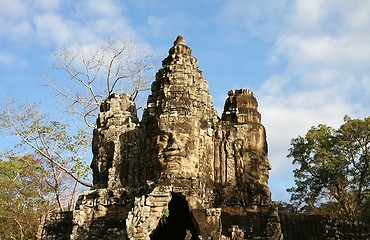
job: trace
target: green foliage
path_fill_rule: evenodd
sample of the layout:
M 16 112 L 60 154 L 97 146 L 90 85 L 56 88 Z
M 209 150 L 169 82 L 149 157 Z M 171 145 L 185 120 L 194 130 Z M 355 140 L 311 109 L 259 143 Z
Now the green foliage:
M 351 119 L 346 115 L 344 124 L 338 129 L 334 129 L 328 126 L 322 124 L 311 128 L 304 137 L 299 136 L 292 140 L 288 157 L 293 158 L 293 163 L 299 167 L 294 171 L 295 181 L 295 187 L 287 190 L 292 193 L 291 200 L 302 207 L 308 212 L 320 213 L 334 215 L 338 217 L 355 218 L 361 217 L 364 210 L 363 206 L 369 198 L 370 190 L 370 157 L 369 153 L 370 145 L 370 117 L 363 119 Z
M 360 219 L 364 221 L 365 222 L 370 223 L 370 194 L 367 194 L 364 199 L 363 203 L 361 207 L 361 210 Z
M 61 121 L 49 120 L 47 115 L 43 113 L 41 104 L 30 104 L 28 103 L 17 105 L 13 102 L 6 105 L 0 112 L 0 134 L 4 136 L 10 136 L 20 138 L 20 144 L 17 146 L 30 151 L 60 168 L 80 183 L 90 186 L 90 184 L 84 181 L 90 173 L 88 165 L 82 160 L 89 148 L 89 139 L 91 134 L 78 128 L 73 129 L 67 124 Z
M 167 217 L 168 219 L 170 213 L 168 208 L 167 208 L 163 210 L 162 215 L 160 219 L 160 224 L 166 224 L 167 220 Z
M 89 186 L 88 177 L 90 174 L 90 169 L 84 160 L 85 156 L 90 144 L 89 140 L 90 134 L 76 127 L 73 129 L 68 124 L 61 121 L 50 120 L 48 115 L 44 114 L 41 104 L 23 104 L 19 105 L 15 102 L 5 104 L 0 111 L 0 133 L 2 136 L 13 137 L 18 140 L 16 145 L 12 148 L 12 152 L 5 154 L 9 159 L 17 155 L 20 159 L 25 153 L 31 154 L 40 161 L 40 166 L 47 176 L 46 181 L 52 192 L 52 195 L 57 202 L 61 211 L 73 209 L 77 189 L 77 183 Z M 26 192 L 21 193 L 26 195 Z
M 37 230 L 39 217 L 55 205 L 54 198 L 51 196 L 52 190 L 45 180 L 47 178 L 47 174 L 44 169 L 41 162 L 36 157 L 29 155 L 21 157 L 14 156 L 4 159 L 0 159 L 0 239 L 33 239 Z

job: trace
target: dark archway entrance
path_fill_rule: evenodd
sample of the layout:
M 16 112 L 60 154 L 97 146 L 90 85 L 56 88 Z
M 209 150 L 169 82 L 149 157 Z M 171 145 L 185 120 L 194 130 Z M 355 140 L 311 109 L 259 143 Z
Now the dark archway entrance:
M 194 225 L 192 219 L 187 202 L 187 201 L 177 194 L 173 194 L 171 201 L 169 203 L 169 215 L 165 221 L 160 222 L 155 230 L 151 236 L 151 240 L 167 240 L 165 239 L 174 240 L 184 240 L 187 234 L 187 229 L 191 234 L 191 240 L 198 240 L 198 234 Z

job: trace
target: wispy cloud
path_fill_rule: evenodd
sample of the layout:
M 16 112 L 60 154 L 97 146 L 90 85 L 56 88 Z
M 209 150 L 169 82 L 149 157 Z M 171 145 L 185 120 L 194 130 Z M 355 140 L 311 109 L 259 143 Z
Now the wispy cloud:
M 11 65 L 17 62 L 17 60 L 16 56 L 13 55 L 8 53 L 2 52 L 0 52 L 0 64 L 3 65 Z
M 0 7 L 0 28 L 4 31 L 1 31 L 0 36 L 13 42 L 18 41 L 19 44 L 25 44 L 31 42 L 36 43 L 41 42 L 49 46 L 53 46 L 70 45 L 78 43 L 98 41 L 102 39 L 114 36 L 118 36 L 123 33 L 129 38 L 135 37 L 135 32 L 123 14 L 124 5 L 118 1 L 113 0 L 101 1 L 97 1 L 91 0 L 73 4 L 68 1 L 51 0 L 49 1 L 44 0 L 36 1 L 13 0 L 2 3 Z
M 20 0 L 15 0 L 13 1 L 5 1 L 0 4 L 0 37 L 3 39 L 8 39 L 12 41 L 19 42 L 23 41 L 24 39 L 32 34 L 32 27 L 30 23 L 27 19 L 29 16 L 29 10 L 27 9 L 27 5 Z
M 74 35 L 72 29 L 76 29 L 76 27 L 72 21 L 68 21 L 67 19 L 63 19 L 63 17 L 55 13 L 51 12 L 47 12 L 42 14 L 38 15 L 33 18 L 33 21 L 35 25 L 35 32 L 38 38 L 46 43 L 46 44 L 52 42 L 53 45 L 61 46 L 62 45 L 70 42 L 74 36 L 79 34 Z

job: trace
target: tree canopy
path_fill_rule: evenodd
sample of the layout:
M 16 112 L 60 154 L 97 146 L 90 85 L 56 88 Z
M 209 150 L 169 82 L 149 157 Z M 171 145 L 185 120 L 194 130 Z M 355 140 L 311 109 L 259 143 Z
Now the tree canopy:
M 50 163 L 52 168 L 57 168 L 74 179 L 77 182 L 86 186 L 92 186 L 89 182 L 83 179 L 87 177 L 88 169 L 87 165 L 82 161 L 88 149 L 89 140 L 88 136 L 85 132 L 78 130 L 74 132 L 69 125 L 60 121 L 50 120 L 48 114 L 44 113 L 41 104 L 36 104 L 28 103 L 19 105 L 15 102 L 10 102 L 5 104 L 0 112 L 0 134 L 10 137 L 14 137 L 20 140 L 11 153 L 13 155 L 23 156 L 23 152 L 30 152 Z
M 369 152 L 370 148 L 370 116 L 363 119 L 352 119 L 346 116 L 342 125 L 338 129 L 322 124 L 312 127 L 303 138 L 302 136 L 292 139 L 288 157 L 293 158 L 293 164 L 298 166 L 294 171 L 295 183 L 296 186 L 287 190 L 292 193 L 291 200 L 299 206 L 304 207 L 305 211 L 333 215 L 337 217 L 355 218 L 367 218 L 369 213 L 368 207 L 370 198 L 370 156 Z
M 50 182 L 50 176 L 43 166 L 42 161 L 31 155 L 27 155 L 20 157 L 16 155 L 11 156 L 7 155 L 11 157 L 0 156 L 0 238 L 5 239 L 30 239 L 34 238 L 38 225 L 39 217 L 43 214 L 56 207 L 56 203 L 52 188 L 54 187 Z

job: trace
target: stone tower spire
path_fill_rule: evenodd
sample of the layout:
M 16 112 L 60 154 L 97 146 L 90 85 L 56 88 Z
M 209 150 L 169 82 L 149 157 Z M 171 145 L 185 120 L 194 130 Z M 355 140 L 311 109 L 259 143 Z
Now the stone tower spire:
M 169 54 L 180 54 L 191 55 L 192 53 L 192 52 L 191 48 L 187 46 L 186 42 L 181 35 L 178 35 L 175 41 L 174 42 L 174 46 L 169 50 Z
M 178 35 L 175 41 L 174 42 L 174 46 L 177 45 L 187 45 L 186 42 L 181 35 Z
M 150 162 L 157 173 L 167 173 L 183 177 L 200 177 L 201 170 L 205 167 L 200 161 L 204 153 L 200 151 L 199 146 L 207 142 L 210 147 L 212 144 L 212 136 L 208 136 L 204 132 L 211 127 L 217 118 L 217 114 L 213 104 L 213 101 L 208 89 L 208 83 L 204 80 L 202 72 L 198 67 L 197 59 L 191 55 L 192 51 L 187 45 L 183 37 L 179 35 L 174 42 L 174 44 L 169 51 L 169 56 L 162 61 L 162 68 L 156 73 L 156 79 L 152 85 L 152 93 L 149 97 L 147 106 L 148 122 L 152 127 L 149 129 L 147 142 L 150 142 L 150 148 L 155 148 L 155 146 L 162 146 L 156 152 L 152 153 Z

